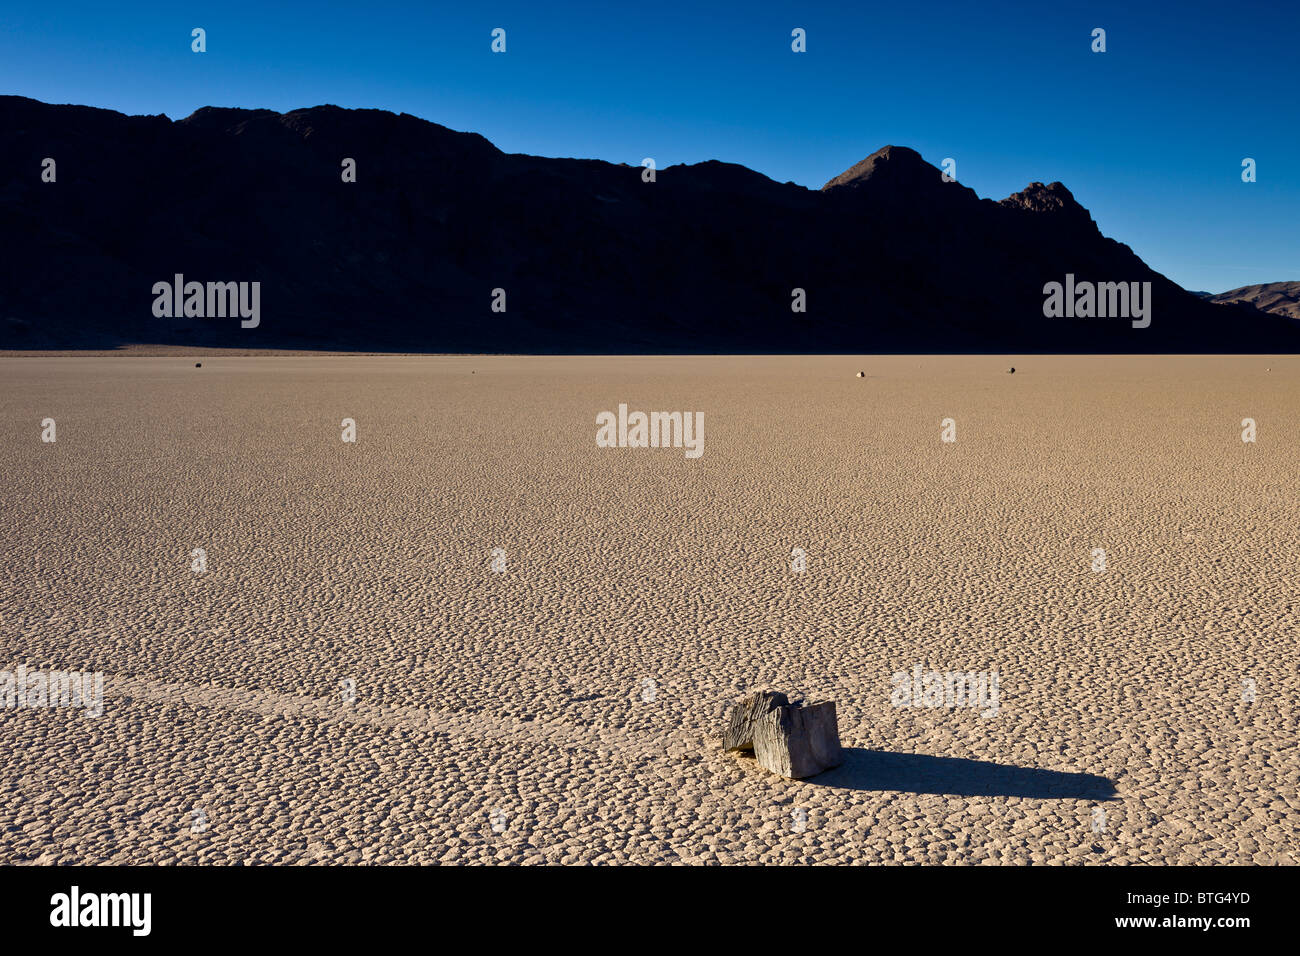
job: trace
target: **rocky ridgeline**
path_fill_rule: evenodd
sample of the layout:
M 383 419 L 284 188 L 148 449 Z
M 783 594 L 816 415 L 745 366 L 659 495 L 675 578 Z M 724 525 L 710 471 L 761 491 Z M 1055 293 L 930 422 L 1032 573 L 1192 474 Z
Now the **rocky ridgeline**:
M 981 198 L 906 147 L 886 146 L 817 190 L 775 181 L 742 166 L 714 161 L 661 168 L 650 182 L 641 166 L 503 153 L 485 139 L 402 114 L 321 106 L 291 111 L 206 108 L 178 121 L 0 96 L 0 347 L 113 347 L 122 342 L 379 351 L 604 353 L 1171 352 L 1300 352 L 1300 329 L 1287 316 L 1204 301 L 1152 271 L 1131 249 L 1102 235 L 1090 215 L 1061 183 L 1034 184 L 1000 202 Z M 1044 286 L 1069 274 L 1090 282 L 1151 282 L 1152 325 L 1044 316 Z M 190 307 L 154 310 L 156 288 L 180 275 L 196 283 L 257 283 L 258 321 Z

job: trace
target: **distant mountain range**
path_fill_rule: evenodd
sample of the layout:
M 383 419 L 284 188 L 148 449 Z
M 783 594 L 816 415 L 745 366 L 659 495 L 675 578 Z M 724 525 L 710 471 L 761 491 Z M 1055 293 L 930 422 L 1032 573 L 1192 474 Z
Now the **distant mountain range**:
M 1219 294 L 1207 296 L 1211 302 L 1226 304 L 1245 303 L 1259 310 L 1293 319 L 1300 319 L 1300 282 L 1273 282 L 1242 287 Z
M 887 146 L 815 191 L 719 161 L 659 169 L 648 183 L 640 166 L 505 154 L 479 135 L 456 132 L 409 115 L 325 106 L 293 111 L 204 108 L 180 121 L 7 96 L 0 106 L 0 348 L 99 348 L 134 342 L 227 346 L 471 352 L 1300 352 L 1297 312 L 1271 308 L 1272 297 L 1203 300 L 1151 270 L 1128 246 L 1102 236 L 1089 214 L 1061 183 L 1035 184 L 999 202 L 980 198 L 905 147 Z M 1046 318 L 1044 285 L 1077 282 L 1151 282 L 1152 323 L 1139 329 L 1123 318 Z M 158 317 L 153 288 L 180 274 L 186 282 L 260 282 L 260 322 L 243 329 L 238 318 Z M 356 162 L 356 182 L 342 181 L 343 159 Z M 44 159 L 53 158 L 55 182 L 42 181 Z M 807 311 L 791 311 L 801 288 Z

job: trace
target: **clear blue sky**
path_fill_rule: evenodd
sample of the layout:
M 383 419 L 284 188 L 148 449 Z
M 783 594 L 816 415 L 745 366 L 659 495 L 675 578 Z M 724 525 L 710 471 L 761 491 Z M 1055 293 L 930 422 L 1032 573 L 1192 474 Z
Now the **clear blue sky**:
M 405 111 L 456 129 L 479 132 L 505 151 L 664 165 L 720 159 L 815 188 L 884 144 L 911 145 L 932 163 L 955 157 L 959 179 L 983 197 L 1001 198 L 1034 180 L 1065 182 L 1108 235 L 1127 243 L 1152 266 L 1190 289 L 1216 291 L 1300 274 L 1300 103 L 1300 5 L 1291 0 L 1163 3 L 1002 2 L 745 2 L 691 3 L 398 2 L 28 3 L 6 0 L 0 15 L 0 92 L 180 118 L 204 105 L 290 109 L 327 103 Z M 495 56 L 489 49 L 493 27 L 507 29 L 507 53 Z M 190 52 L 192 27 L 207 29 L 208 53 Z M 1093 27 L 1107 29 L 1107 53 L 1090 52 Z M 807 30 L 808 53 L 790 52 L 794 27 Z M 1257 160 L 1258 182 L 1241 183 L 1241 160 Z

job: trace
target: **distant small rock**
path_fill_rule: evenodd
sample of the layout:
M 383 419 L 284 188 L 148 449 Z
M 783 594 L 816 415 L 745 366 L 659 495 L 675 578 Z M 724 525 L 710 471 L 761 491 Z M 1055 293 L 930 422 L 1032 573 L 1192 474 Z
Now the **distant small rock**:
M 196 363 L 195 366 L 197 368 L 202 368 L 201 363 Z
M 863 371 L 859 371 L 855 374 L 857 378 L 864 378 L 865 376 L 865 372 Z
M 1008 370 L 1008 374 L 1014 374 L 1016 370 L 1015 367 L 1010 367 Z

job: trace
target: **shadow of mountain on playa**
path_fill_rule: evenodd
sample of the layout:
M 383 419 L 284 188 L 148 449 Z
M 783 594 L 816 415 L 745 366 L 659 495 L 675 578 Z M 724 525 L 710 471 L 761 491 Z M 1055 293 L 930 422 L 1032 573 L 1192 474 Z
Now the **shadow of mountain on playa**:
M 1105 800 L 1115 798 L 1115 787 L 1111 780 L 1094 774 L 1053 771 L 958 758 L 875 751 L 858 748 L 844 748 L 844 763 L 809 780 L 820 786 L 865 791 L 898 791 L 914 793 L 965 796 L 1006 796 L 1036 798 L 1066 798 Z

